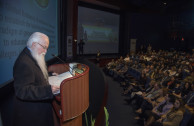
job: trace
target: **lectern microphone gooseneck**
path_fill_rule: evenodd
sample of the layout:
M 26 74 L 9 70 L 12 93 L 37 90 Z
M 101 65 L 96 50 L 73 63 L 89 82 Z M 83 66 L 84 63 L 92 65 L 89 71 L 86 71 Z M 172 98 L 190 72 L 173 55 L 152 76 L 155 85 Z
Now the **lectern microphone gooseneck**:
M 59 61 L 63 63 L 65 68 L 67 68 L 67 65 L 65 65 L 65 62 L 60 58 L 54 54 L 51 54 L 52 56 L 57 58 Z M 68 64 L 68 68 L 69 68 L 73 71 L 74 71 L 73 68 L 71 68 Z M 74 76 L 72 72 L 69 70 L 68 70 L 72 76 Z

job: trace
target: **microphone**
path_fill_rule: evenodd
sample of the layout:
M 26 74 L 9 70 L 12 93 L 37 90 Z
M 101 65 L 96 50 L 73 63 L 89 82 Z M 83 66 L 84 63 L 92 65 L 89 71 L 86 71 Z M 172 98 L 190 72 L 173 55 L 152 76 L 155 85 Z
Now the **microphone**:
M 60 58 L 54 54 L 50 54 L 54 57 L 55 57 L 63 63 L 64 63 L 64 67 L 68 68 L 67 67 L 68 66 L 66 66 L 64 61 Z M 72 72 L 69 70 L 68 70 L 72 76 L 74 76 Z M 74 71 L 73 68 L 72 69 L 69 65 L 68 69 L 69 68 L 73 71 Z

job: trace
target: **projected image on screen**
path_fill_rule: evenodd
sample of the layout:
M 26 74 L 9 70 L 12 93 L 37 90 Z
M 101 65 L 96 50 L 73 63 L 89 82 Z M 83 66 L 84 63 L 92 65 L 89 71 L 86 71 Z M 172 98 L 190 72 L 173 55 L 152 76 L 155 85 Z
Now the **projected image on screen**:
M 88 42 L 112 42 L 110 43 L 114 42 L 118 42 L 118 36 L 116 36 L 117 34 L 112 32 L 114 31 L 110 28 L 108 28 L 97 26 L 95 26 L 83 25 L 83 28 L 85 32 L 84 34 L 88 36 L 87 37 Z M 85 38 L 84 36 L 83 38 Z
M 96 54 L 98 49 L 102 53 L 118 53 L 119 29 L 119 20 L 120 16 L 117 14 L 115 14 L 108 12 L 92 9 L 80 6 L 79 8 L 78 6 L 78 44 L 79 42 L 82 38 L 85 44 L 84 47 L 84 54 Z
M 33 32 L 40 32 L 44 33 L 49 36 L 50 42 L 49 49 L 46 56 L 46 60 L 50 59 L 52 58 L 51 53 L 58 55 L 58 30 L 57 21 L 58 23 L 57 17 L 58 19 L 57 12 L 57 0 L 0 0 L 0 65 L 1 69 L 0 76 L 1 76 L 0 83 L 0 88 L 3 83 L 5 83 L 9 81 L 13 78 L 12 74 L 13 65 L 20 52 L 21 52 L 26 45 L 26 43 L 28 39 Z

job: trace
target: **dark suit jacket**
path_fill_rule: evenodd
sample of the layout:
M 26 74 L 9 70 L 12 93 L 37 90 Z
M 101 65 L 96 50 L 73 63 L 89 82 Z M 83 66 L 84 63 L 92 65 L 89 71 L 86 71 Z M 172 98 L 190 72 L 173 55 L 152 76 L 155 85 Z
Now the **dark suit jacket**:
M 30 49 L 25 48 L 20 54 L 15 63 L 13 70 L 14 82 L 15 96 L 16 96 L 14 100 L 14 122 L 13 122 L 15 126 L 53 126 L 52 108 L 51 101 L 53 97 L 51 87 L 48 83 L 44 77 L 42 72 L 36 62 L 33 58 L 29 50 Z

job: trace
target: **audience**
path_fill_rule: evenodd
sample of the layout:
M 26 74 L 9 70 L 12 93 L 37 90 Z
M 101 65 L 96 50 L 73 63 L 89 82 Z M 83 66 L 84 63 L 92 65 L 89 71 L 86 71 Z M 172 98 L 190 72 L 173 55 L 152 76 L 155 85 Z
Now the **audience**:
M 137 115 L 136 119 L 143 119 L 146 126 L 153 125 L 164 125 L 175 126 L 179 126 L 180 123 L 186 125 L 185 120 L 193 121 L 188 117 L 188 111 L 192 116 L 194 112 L 194 54 L 191 54 L 174 50 L 173 51 L 161 50 L 157 51 L 151 50 L 150 46 L 147 52 L 141 51 L 136 54 L 130 55 L 128 53 L 126 57 L 121 57 L 118 59 L 113 60 L 105 66 L 106 73 L 113 77 L 120 83 L 124 90 L 123 95 L 129 96 L 129 104 L 131 103 L 135 105 Z M 184 114 L 183 108 L 187 111 Z M 179 99 L 183 99 L 183 103 Z M 176 101 L 172 100 L 176 98 Z

